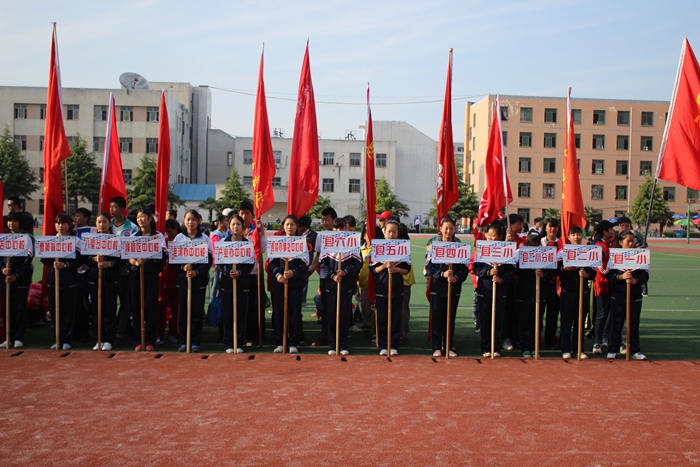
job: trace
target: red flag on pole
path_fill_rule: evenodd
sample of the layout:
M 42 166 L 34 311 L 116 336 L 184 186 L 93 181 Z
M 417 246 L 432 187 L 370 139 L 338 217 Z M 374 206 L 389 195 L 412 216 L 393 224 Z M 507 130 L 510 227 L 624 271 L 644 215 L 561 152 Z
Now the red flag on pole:
M 487 226 L 498 219 L 500 210 L 506 207 L 508 203 L 512 202 L 513 198 L 505 167 L 500 114 L 500 100 L 497 96 L 485 162 L 486 182 L 486 187 L 481 200 L 478 213 L 477 225 L 481 227 Z
M 303 215 L 314 205 L 318 198 L 319 166 L 319 147 L 314 95 L 310 71 L 308 41 L 304 57 L 298 92 L 298 97 L 290 162 L 290 168 L 288 190 L 288 213 L 299 217 Z
M 170 160 L 171 156 L 170 137 L 169 121 L 166 100 L 166 92 L 162 90 L 159 114 L 159 122 L 158 145 L 156 169 L 155 213 L 156 221 L 156 230 L 161 233 L 165 233 L 165 223 L 167 216 L 169 188 Z
M 372 117 L 370 103 L 370 88 L 368 82 L 367 89 L 367 127 L 366 140 L 365 163 L 365 197 L 366 219 L 366 232 L 370 245 L 375 236 L 376 224 L 376 188 L 375 165 L 373 139 L 373 134 Z M 367 298 L 370 303 L 375 303 L 375 285 L 373 275 L 369 273 Z
M 256 217 L 259 218 L 273 206 L 275 202 L 272 180 L 276 172 L 267 111 L 264 81 L 264 44 L 261 54 L 258 85 L 254 118 L 253 141 L 252 145 L 253 161 L 252 169 L 253 173 L 253 194 Z
M 687 39 L 684 40 L 677 77 L 669 112 L 668 119 L 661 144 L 657 168 L 656 178 L 676 183 L 700 191 L 700 117 L 699 113 L 700 101 L 700 67 Z
M 576 152 L 574 126 L 572 115 L 571 101 L 570 100 L 571 88 L 569 87 L 567 93 L 567 112 L 566 123 L 567 121 L 562 182 L 562 237 L 567 244 L 569 229 L 573 226 L 577 226 L 585 230 L 586 223 L 586 219 L 580 183 L 577 156 Z
M 43 235 L 56 235 L 54 220 L 57 214 L 64 212 L 65 208 L 63 203 L 62 188 L 61 162 L 70 156 L 70 148 L 64 128 L 63 118 L 62 95 L 56 26 L 54 22 L 52 41 L 47 96 L 44 141 L 44 208 Z
M 108 122 L 106 134 L 101 178 L 100 195 L 100 202 L 99 204 L 101 212 L 109 212 L 109 208 L 110 200 L 117 196 L 121 196 L 127 199 L 127 196 L 123 174 L 120 150 L 120 144 L 117 132 L 114 95 L 110 92 L 110 102 L 108 114 Z M 123 212 L 126 216 L 127 211 Z
M 438 222 L 445 218 L 450 209 L 459 198 L 459 192 L 454 157 L 454 149 L 451 104 L 452 72 L 452 49 L 450 49 L 449 56 L 447 79 L 441 127 L 438 144 L 439 156 L 439 161 L 436 192 L 436 198 Z

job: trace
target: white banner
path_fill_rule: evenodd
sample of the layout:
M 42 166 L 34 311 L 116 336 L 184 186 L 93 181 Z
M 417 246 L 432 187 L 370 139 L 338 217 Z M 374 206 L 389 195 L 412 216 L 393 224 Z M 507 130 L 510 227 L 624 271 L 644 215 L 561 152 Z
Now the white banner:
M 7 257 L 25 257 L 31 254 L 31 241 L 28 234 L 0 234 L 0 256 Z
M 519 255 L 519 267 L 522 269 L 557 269 L 557 248 L 553 246 L 521 246 L 518 251 Z
M 602 266 L 602 247 L 595 245 L 581 245 L 565 244 L 563 249 L 560 253 L 563 263 L 565 267 L 589 267 L 596 268 Z
M 360 259 L 360 233 L 351 231 L 325 231 L 317 233 L 321 238 L 321 256 L 332 255 L 336 256 L 342 253 L 342 258 L 355 257 Z
M 164 245 L 164 238 L 159 234 L 152 236 L 138 236 L 120 237 L 121 245 L 121 255 L 122 259 L 161 259 Z
M 173 241 L 169 243 L 167 248 L 170 264 L 205 264 L 208 262 L 208 258 L 210 242 L 207 236 L 193 241 Z
M 516 242 L 495 241 L 479 240 L 476 243 L 476 261 L 485 263 L 500 264 L 515 264 L 517 260 Z
M 411 263 L 411 249 L 410 240 L 396 240 L 372 240 L 372 254 L 371 259 L 372 263 L 383 262 L 390 262 L 395 263 L 402 262 Z
M 296 236 L 275 236 L 267 238 L 267 248 L 268 258 L 273 259 L 302 259 L 308 266 L 309 262 L 309 258 L 306 237 Z
M 471 245 L 467 243 L 433 241 L 431 244 L 428 254 L 428 259 L 434 264 L 460 264 L 469 265 L 471 254 Z
M 35 256 L 39 258 L 75 259 L 76 255 L 76 236 L 37 236 L 35 242 Z
M 608 265 L 608 269 L 630 270 L 639 270 L 637 269 L 649 270 L 650 266 L 650 253 L 649 249 L 638 249 L 610 248 L 610 257 Z
M 119 237 L 111 234 L 91 233 L 84 233 L 81 238 L 81 253 L 87 255 L 100 255 L 118 257 L 121 255 L 121 251 Z
M 252 241 L 242 242 L 244 241 L 221 241 L 215 243 L 215 249 L 214 254 L 216 264 L 252 264 L 255 262 L 254 253 L 254 246 Z

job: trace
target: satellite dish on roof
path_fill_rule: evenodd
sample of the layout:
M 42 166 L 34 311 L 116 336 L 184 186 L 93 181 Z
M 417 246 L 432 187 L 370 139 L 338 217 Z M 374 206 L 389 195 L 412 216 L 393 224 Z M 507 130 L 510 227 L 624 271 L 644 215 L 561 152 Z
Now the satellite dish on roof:
M 127 72 L 120 75 L 119 80 L 122 86 L 127 89 L 141 89 L 150 90 L 150 84 L 146 78 L 136 73 L 131 72 Z

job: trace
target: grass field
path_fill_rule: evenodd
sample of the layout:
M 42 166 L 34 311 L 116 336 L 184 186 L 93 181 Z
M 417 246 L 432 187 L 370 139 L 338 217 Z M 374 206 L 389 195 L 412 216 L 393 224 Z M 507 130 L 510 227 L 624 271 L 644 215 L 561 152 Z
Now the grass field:
M 700 359 L 700 255 L 699 243 L 688 245 L 679 242 L 673 247 L 688 249 L 688 254 L 666 253 L 652 250 L 652 265 L 649 284 L 650 296 L 644 299 L 640 329 L 642 350 L 650 359 Z M 416 282 L 411 291 L 411 311 L 409 343 L 400 347 L 400 355 L 432 355 L 428 338 L 428 305 L 425 295 L 425 279 L 422 274 L 426 239 L 412 239 L 412 258 L 416 268 Z M 455 341 L 457 352 L 460 356 L 479 356 L 479 335 L 475 333 L 471 313 L 472 296 L 469 278 L 465 285 L 456 320 Z M 310 282 L 308 306 L 303 309 L 303 326 L 307 345 L 300 350 L 305 353 L 327 353 L 327 347 L 316 348 L 309 345 L 318 335 L 320 327 L 311 315 L 314 311 L 312 297 L 318 286 L 318 275 L 314 274 Z M 48 324 L 27 328 L 25 347 L 47 349 L 53 342 L 53 335 Z M 377 351 L 361 333 L 350 333 L 349 349 L 353 355 L 376 355 Z M 224 352 L 217 330 L 204 324 L 202 352 Z M 249 352 L 271 352 L 272 330 L 268 329 L 267 340 L 270 345 L 245 349 Z M 73 342 L 74 349 L 91 349 L 95 342 Z M 115 346 L 115 350 L 133 350 L 132 338 L 120 346 Z M 167 344 L 156 349 L 161 352 L 176 351 L 176 344 Z M 559 351 L 541 351 L 541 357 L 560 357 Z M 35 259 L 35 281 L 40 279 L 41 264 Z M 584 349 L 590 354 L 592 340 L 586 340 Z M 519 357 L 520 351 L 512 351 L 501 355 Z M 266 312 L 268 327 L 271 315 Z

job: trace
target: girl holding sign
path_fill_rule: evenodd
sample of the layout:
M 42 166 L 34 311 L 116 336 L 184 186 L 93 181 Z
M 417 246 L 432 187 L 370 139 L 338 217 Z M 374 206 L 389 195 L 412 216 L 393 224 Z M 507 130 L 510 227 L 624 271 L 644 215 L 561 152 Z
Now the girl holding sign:
M 223 340 L 227 353 L 244 353 L 242 345 L 245 341 L 246 329 L 246 319 L 250 289 L 250 274 L 255 263 L 240 263 L 234 269 L 232 264 L 218 264 L 218 284 L 222 310 Z M 243 237 L 244 227 L 244 219 L 237 214 L 231 214 L 231 219 L 229 224 L 230 232 L 222 241 L 227 242 L 245 242 L 249 240 Z M 233 286 L 234 280 L 237 284 L 237 338 L 238 348 L 233 347 Z
M 612 326 L 609 349 L 614 350 L 621 348 L 622 330 L 626 318 L 627 296 L 627 284 L 630 284 L 630 322 L 628 322 L 630 338 L 629 346 L 632 360 L 646 360 L 646 356 L 641 353 L 639 334 L 640 319 L 642 304 L 642 285 L 648 283 L 649 275 L 647 270 L 641 269 L 630 271 L 625 271 L 617 269 L 609 269 L 607 276 L 610 287 L 610 310 L 612 321 Z M 634 232 L 627 230 L 619 234 L 620 248 L 631 249 L 635 248 Z M 606 357 L 613 360 L 616 356 L 616 352 L 609 352 Z
M 154 351 L 156 342 L 159 310 L 158 306 L 159 284 L 159 276 L 163 268 L 163 261 L 162 257 L 158 259 L 129 259 L 130 272 L 129 277 L 130 298 L 135 342 L 135 351 L 142 351 L 141 328 L 139 324 L 141 317 L 141 292 L 144 296 L 145 344 L 145 351 Z M 134 237 L 160 237 L 161 249 L 165 247 L 165 243 L 161 234 L 157 232 L 154 218 L 150 210 L 144 208 L 137 212 L 137 223 L 139 230 Z M 143 268 L 144 281 L 142 292 L 141 287 L 141 272 L 139 268 Z
M 536 292 L 537 278 L 549 280 L 551 272 L 541 269 L 519 268 L 517 270 L 517 276 L 514 287 L 517 310 L 520 345 L 523 357 L 528 358 L 536 356 L 535 338 L 536 330 Z M 540 245 L 541 238 L 537 231 L 532 231 L 526 237 L 527 241 L 526 246 L 536 247 Z M 540 302 L 541 309 L 544 301 L 541 297 Z
M 176 283 L 178 290 L 178 314 L 179 334 L 181 345 L 178 351 L 183 352 L 187 351 L 187 327 L 191 325 L 191 351 L 197 354 L 200 350 L 204 304 L 211 265 L 213 260 L 210 246 L 207 263 L 197 264 L 175 264 L 170 266 L 176 268 Z M 175 237 L 174 242 L 190 242 L 208 237 L 200 231 L 201 215 L 195 210 L 188 210 L 184 217 L 185 231 Z M 191 323 L 188 323 L 188 279 L 191 280 Z
M 431 311 L 432 346 L 434 357 L 441 357 L 444 350 L 452 357 L 457 357 L 454 347 L 454 338 L 455 320 L 458 304 L 461 294 L 462 283 L 467 279 L 469 272 L 468 266 L 464 264 L 458 264 L 433 263 L 429 255 L 426 265 L 426 274 L 432 278 L 430 289 Z M 460 242 L 455 236 L 456 228 L 455 221 L 448 216 L 441 221 L 440 231 L 443 242 Z M 450 334 L 450 349 L 445 349 L 446 341 L 448 291 L 451 287 Z M 448 288 L 448 283 L 453 284 Z

